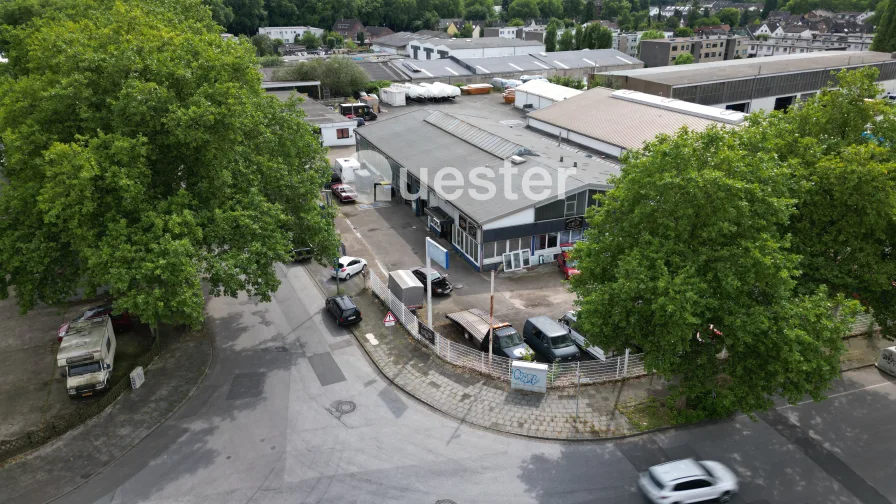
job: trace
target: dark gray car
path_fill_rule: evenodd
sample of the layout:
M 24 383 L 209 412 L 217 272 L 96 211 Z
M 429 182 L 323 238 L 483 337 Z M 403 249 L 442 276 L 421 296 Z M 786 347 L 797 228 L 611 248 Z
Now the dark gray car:
M 546 316 L 537 316 L 527 320 L 524 327 L 523 335 L 525 341 L 540 359 L 549 362 L 571 362 L 578 361 L 580 357 L 578 348 L 570 337 L 568 328 Z

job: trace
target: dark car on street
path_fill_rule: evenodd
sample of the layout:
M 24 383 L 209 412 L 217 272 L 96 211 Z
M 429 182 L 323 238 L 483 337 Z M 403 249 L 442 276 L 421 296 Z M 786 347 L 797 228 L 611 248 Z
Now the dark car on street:
M 358 323 L 362 320 L 362 316 L 361 312 L 350 297 L 346 295 L 327 297 L 325 305 L 327 310 L 333 315 L 336 320 L 337 325 L 349 325 Z
M 448 281 L 447 275 L 443 275 L 434 269 L 433 268 L 417 267 L 410 270 L 412 273 L 423 285 L 425 293 L 427 286 L 427 274 L 430 277 L 433 291 L 432 295 L 449 295 L 453 289 L 452 284 Z
M 134 322 L 132 317 L 128 312 L 124 312 L 113 314 L 113 305 L 111 301 L 103 304 L 91 307 L 87 309 L 72 320 L 61 325 L 57 332 L 57 339 L 60 343 L 63 337 L 67 334 L 70 324 L 76 322 L 93 319 L 101 318 L 108 315 L 110 318 L 115 331 L 124 331 L 130 329 Z

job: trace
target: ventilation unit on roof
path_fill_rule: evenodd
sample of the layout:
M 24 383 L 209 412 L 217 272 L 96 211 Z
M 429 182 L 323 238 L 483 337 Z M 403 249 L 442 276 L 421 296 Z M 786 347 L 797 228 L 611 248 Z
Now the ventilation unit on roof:
M 514 155 L 509 158 L 512 164 L 516 165 L 521 164 L 526 162 L 525 158 L 520 156 Z
M 745 113 L 702 105 L 673 98 L 666 98 L 630 90 L 618 90 L 611 93 L 611 97 L 618 99 L 684 114 L 733 125 L 737 125 L 743 123 L 746 117 Z
M 409 62 L 404 62 L 403 65 L 404 67 L 413 72 L 420 72 L 421 70 L 415 65 Z

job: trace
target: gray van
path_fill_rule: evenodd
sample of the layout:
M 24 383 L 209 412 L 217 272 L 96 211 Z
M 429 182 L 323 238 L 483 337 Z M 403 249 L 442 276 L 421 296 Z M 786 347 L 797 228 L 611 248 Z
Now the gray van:
M 528 319 L 525 323 L 523 333 L 524 340 L 541 360 L 545 360 L 549 362 L 574 362 L 580 359 L 579 349 L 571 339 L 568 328 L 546 316 L 538 316 Z

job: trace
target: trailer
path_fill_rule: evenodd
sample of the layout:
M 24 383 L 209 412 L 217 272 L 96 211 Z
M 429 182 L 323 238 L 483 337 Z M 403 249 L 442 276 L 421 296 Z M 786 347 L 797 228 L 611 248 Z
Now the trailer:
M 407 90 L 394 85 L 380 90 L 380 95 L 382 102 L 392 106 L 405 106 L 406 104 Z
M 390 292 L 403 304 L 412 311 L 422 308 L 425 301 L 424 288 L 421 282 L 408 270 L 397 270 L 388 273 L 388 287 Z
M 460 89 L 462 93 L 468 95 L 489 94 L 494 87 L 492 84 L 469 84 L 471 85 L 464 86 Z
M 488 352 L 489 344 L 489 332 L 493 329 L 492 340 L 493 354 L 502 356 L 514 360 L 521 359 L 530 352 L 529 347 L 524 343 L 521 335 L 508 322 L 501 322 L 489 317 L 489 314 L 476 308 L 447 314 L 446 318 L 450 320 L 464 332 L 466 338 L 473 340 L 481 351 Z

